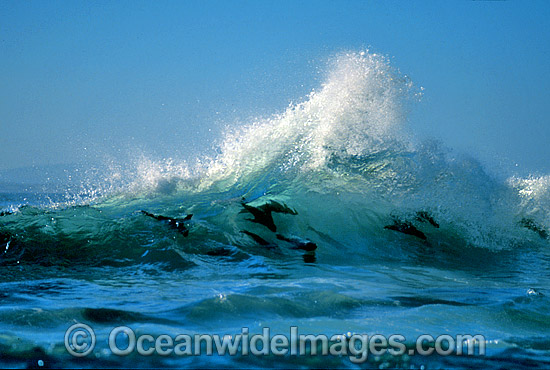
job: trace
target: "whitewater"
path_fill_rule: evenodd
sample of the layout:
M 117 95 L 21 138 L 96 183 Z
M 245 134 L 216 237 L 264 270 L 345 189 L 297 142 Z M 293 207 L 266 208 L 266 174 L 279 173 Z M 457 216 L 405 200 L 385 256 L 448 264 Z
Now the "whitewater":
M 56 192 L 0 192 L 0 327 L 0 365 L 12 367 L 210 367 L 467 368 L 542 368 L 550 366 L 550 313 L 547 287 L 550 282 L 550 176 L 497 178 L 472 156 L 455 153 L 437 141 L 420 139 L 408 123 L 408 115 L 424 92 L 398 70 L 384 56 L 367 51 L 343 53 L 335 56 L 324 83 L 301 101 L 276 114 L 226 129 L 215 156 L 202 156 L 194 161 L 154 160 L 139 155 L 132 163 L 109 162 L 101 171 L 86 168 L 81 182 L 62 184 Z M 106 350 L 110 330 L 124 324 L 139 332 L 153 334 L 240 334 L 244 326 L 259 334 L 263 328 L 285 335 L 295 325 L 304 333 L 331 335 L 374 334 L 406 336 L 408 346 L 421 334 L 437 335 L 482 334 L 486 340 L 486 356 L 370 356 L 365 364 L 354 364 L 345 356 L 138 356 L 118 356 Z M 85 323 L 94 329 L 98 341 L 94 353 L 85 357 L 70 356 L 64 344 L 65 331 L 74 323 Z

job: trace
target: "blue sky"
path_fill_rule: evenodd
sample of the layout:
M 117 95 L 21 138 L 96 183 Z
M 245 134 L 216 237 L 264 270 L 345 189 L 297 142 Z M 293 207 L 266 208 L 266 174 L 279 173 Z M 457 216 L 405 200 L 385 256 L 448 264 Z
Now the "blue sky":
M 425 89 L 424 99 L 414 108 L 409 122 L 418 135 L 436 137 L 452 148 L 472 154 L 495 168 L 501 167 L 525 173 L 550 173 L 550 2 L 490 1 L 378 2 L 360 1 L 0 1 L 0 169 L 91 161 L 103 153 L 114 154 L 138 148 L 155 156 L 191 157 L 209 150 L 224 125 L 246 121 L 251 117 L 280 112 L 292 101 L 300 100 L 322 82 L 323 68 L 332 54 L 345 50 L 358 51 L 367 47 L 390 57 L 393 65 Z

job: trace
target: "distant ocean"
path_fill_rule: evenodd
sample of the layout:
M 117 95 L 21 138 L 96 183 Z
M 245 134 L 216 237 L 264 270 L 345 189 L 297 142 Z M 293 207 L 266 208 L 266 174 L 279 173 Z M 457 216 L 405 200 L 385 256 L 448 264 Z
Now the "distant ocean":
M 416 140 L 405 116 L 422 92 L 382 56 L 366 52 L 338 55 L 325 83 L 304 101 L 289 107 L 285 112 L 226 132 L 217 157 L 201 159 L 200 165 L 143 159 L 131 168 L 115 165 L 64 173 L 47 183 L 29 186 L 16 178 L 1 178 L 0 209 L 0 367 L 46 367 L 355 368 L 476 368 L 491 369 L 550 368 L 550 177 L 495 179 L 473 158 L 450 153 L 442 144 Z M 312 355 L 311 347 L 304 355 L 216 355 L 206 355 L 207 343 L 200 344 L 202 355 L 159 354 L 154 342 L 158 337 L 201 334 L 217 335 L 260 334 L 268 327 L 271 335 L 289 335 L 293 326 L 302 334 L 323 335 L 339 340 L 357 335 L 401 335 L 405 354 L 371 354 L 360 364 L 352 362 L 349 355 Z M 435 348 L 438 336 L 475 335 L 484 337 L 485 354 L 414 355 L 415 340 L 425 334 L 435 339 L 424 341 L 422 349 Z M 116 355 L 108 342 L 113 329 L 122 326 L 132 329 L 137 338 L 146 334 L 146 347 L 156 349 L 152 355 Z M 91 346 L 91 333 L 73 337 L 66 329 L 76 324 L 85 324 L 93 330 L 95 348 L 86 356 L 77 355 Z M 116 339 L 117 348 L 126 348 L 132 339 L 121 333 Z

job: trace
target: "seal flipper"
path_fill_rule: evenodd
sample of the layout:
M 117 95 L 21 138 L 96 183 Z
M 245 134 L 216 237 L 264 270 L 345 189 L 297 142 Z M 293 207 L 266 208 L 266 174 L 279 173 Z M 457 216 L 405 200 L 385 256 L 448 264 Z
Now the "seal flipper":
M 157 216 L 144 210 L 141 210 L 141 213 L 149 217 L 153 218 L 157 220 L 163 220 L 159 217 L 163 217 L 161 216 Z
M 272 212 L 294 215 L 298 214 L 296 210 L 292 209 L 285 204 L 284 204 L 271 200 L 257 207 L 249 205 L 243 202 L 241 203 L 244 208 L 241 212 L 247 212 L 251 213 L 255 217 L 252 219 L 248 219 L 249 221 L 261 224 L 267 227 L 271 232 L 276 232 L 277 228 L 275 224 L 273 219 Z
M 172 218 L 160 215 L 156 215 L 143 210 L 140 212 L 147 216 L 155 219 L 159 221 L 165 221 L 171 228 L 175 229 L 181 233 L 182 233 L 185 238 L 189 235 L 189 229 L 185 226 L 184 222 L 190 220 L 192 216 L 192 214 L 187 215 L 186 217 L 182 219 Z
M 542 227 L 536 223 L 533 219 L 523 218 L 522 218 L 519 223 L 522 226 L 537 233 L 540 237 L 544 239 L 548 239 L 549 235 L 547 231 Z
M 272 200 L 259 207 L 261 209 L 265 211 L 266 212 L 272 212 L 296 215 L 298 214 L 296 210 L 292 209 L 285 204 L 284 203 L 282 204 L 278 202 Z
M 439 225 L 430 214 L 426 211 L 418 211 L 416 214 L 416 220 L 422 222 L 426 222 L 430 223 L 433 227 L 438 228 L 439 228 Z
M 245 210 L 252 214 L 253 219 L 246 219 L 249 221 L 261 224 L 265 226 L 273 232 L 276 232 L 276 226 L 272 217 L 271 210 L 266 210 L 260 207 L 254 207 L 244 203 L 241 203 Z
M 275 244 L 269 242 L 264 239 L 258 235 L 248 231 L 244 230 L 241 231 L 241 232 L 249 236 L 258 244 L 267 248 L 276 248 L 279 247 Z
M 384 226 L 384 229 L 387 229 L 397 231 L 402 233 L 405 234 L 414 236 L 423 240 L 427 240 L 426 236 L 423 232 L 419 230 L 409 222 L 405 221 L 400 221 L 396 219 L 395 219 L 393 224 Z
M 315 250 L 317 249 L 317 245 L 309 240 L 303 239 L 296 237 L 286 237 L 280 234 L 276 234 L 277 239 L 285 241 L 293 245 L 293 249 L 298 249 L 310 252 Z
M 306 252 L 308 253 L 304 253 L 302 257 L 304 262 L 307 263 L 315 263 L 317 260 L 314 252 Z

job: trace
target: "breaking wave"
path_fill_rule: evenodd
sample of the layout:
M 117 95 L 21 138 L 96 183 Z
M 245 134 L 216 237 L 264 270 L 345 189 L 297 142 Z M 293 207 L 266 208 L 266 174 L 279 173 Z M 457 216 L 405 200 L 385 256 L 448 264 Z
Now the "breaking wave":
M 271 202 L 287 205 L 297 211 L 298 215 L 275 214 L 275 220 L 287 234 L 298 235 L 316 243 L 331 255 L 341 254 L 341 248 L 368 253 L 391 244 L 421 243 L 458 250 L 466 247 L 487 248 L 497 250 L 529 245 L 546 246 L 550 222 L 550 190 L 548 177 L 523 179 L 515 178 L 503 182 L 488 175 L 479 162 L 470 157 L 453 155 L 436 141 L 414 141 L 414 131 L 407 124 L 407 113 L 412 103 L 421 97 L 421 89 L 414 86 L 411 80 L 392 67 L 384 56 L 368 52 L 338 54 L 324 83 L 301 103 L 293 104 L 280 114 L 227 130 L 215 158 L 202 158 L 193 165 L 168 159 L 157 163 L 142 156 L 135 160 L 134 166 L 111 166 L 101 185 L 89 185 L 70 203 L 62 203 L 45 211 L 21 209 L 5 218 L 5 235 L 24 235 L 31 240 L 42 238 L 44 233 L 51 238 L 68 235 L 104 245 L 113 229 L 125 237 L 143 229 L 163 235 L 164 231 L 143 220 L 142 210 L 175 218 L 194 213 L 189 233 L 206 245 L 220 243 L 232 248 L 250 243 L 247 231 L 276 244 L 275 236 L 260 222 L 251 222 L 243 203 L 256 208 Z M 59 221 L 81 212 L 87 216 L 77 216 L 65 230 Z M 118 240 L 118 244 L 129 248 L 152 244 L 147 241 L 133 240 L 132 246 Z M 75 204 L 86 207 L 86 211 L 75 211 Z M 28 235 L 30 224 L 34 225 L 32 235 Z M 100 213 L 103 218 L 98 220 L 94 213 Z M 109 225 L 102 229 L 98 223 Z

